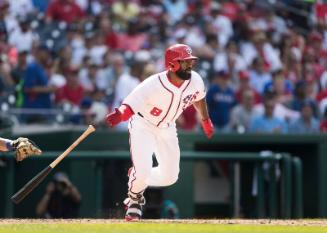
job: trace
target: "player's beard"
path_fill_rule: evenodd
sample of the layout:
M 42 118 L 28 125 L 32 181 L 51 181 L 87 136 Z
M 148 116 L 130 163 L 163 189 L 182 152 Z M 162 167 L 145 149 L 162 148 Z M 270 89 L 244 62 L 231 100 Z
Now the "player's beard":
M 191 77 L 191 69 L 186 70 L 178 69 L 180 70 L 176 71 L 176 74 L 180 79 L 185 80 L 189 80 Z

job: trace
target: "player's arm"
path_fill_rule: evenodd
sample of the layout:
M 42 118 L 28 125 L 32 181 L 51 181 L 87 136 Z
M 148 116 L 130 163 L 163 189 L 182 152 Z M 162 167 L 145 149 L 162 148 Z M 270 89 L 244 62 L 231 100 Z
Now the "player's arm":
M 214 132 L 214 128 L 212 123 L 210 119 L 205 98 L 200 99 L 200 100 L 193 102 L 193 104 L 195 108 L 200 115 L 202 121 L 201 122 L 202 127 L 206 135 L 209 139 L 211 138 Z
M 153 90 L 152 89 L 148 82 L 145 81 L 140 84 L 123 100 L 123 104 L 118 108 L 115 108 L 115 110 L 107 115 L 106 117 L 106 121 L 109 126 L 112 127 L 116 126 L 118 124 L 123 121 L 127 121 L 132 116 L 139 111 L 147 100 L 147 96 L 151 96 L 152 95 L 148 93 Z
M 0 151 L 4 152 L 8 151 L 12 151 L 12 141 L 8 139 L 2 138 L 0 138 Z
M 109 113 L 106 117 L 106 121 L 109 126 L 113 127 L 123 121 L 127 121 L 134 113 L 130 106 L 125 104 L 122 104 L 119 108 L 115 108 L 113 112 Z
M 17 161 L 21 161 L 33 155 L 40 155 L 42 152 L 34 142 L 29 139 L 21 137 L 17 138 L 19 139 L 13 140 L 2 138 L 0 138 L 0 151 L 6 152 L 7 151 L 14 151 L 15 153 L 15 157 Z

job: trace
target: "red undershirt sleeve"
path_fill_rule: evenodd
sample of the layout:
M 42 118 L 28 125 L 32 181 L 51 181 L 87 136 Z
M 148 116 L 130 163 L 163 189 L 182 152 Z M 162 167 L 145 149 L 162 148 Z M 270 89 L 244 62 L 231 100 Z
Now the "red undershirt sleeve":
M 121 120 L 123 121 L 127 121 L 133 114 L 134 116 L 134 113 L 132 109 L 129 105 L 125 104 L 123 104 L 117 109 L 120 111 L 121 115 Z

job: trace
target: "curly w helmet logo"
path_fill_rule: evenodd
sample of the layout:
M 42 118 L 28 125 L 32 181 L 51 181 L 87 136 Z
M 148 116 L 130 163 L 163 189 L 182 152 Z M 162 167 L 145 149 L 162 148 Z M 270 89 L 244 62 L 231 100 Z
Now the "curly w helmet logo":
M 185 48 L 187 49 L 185 50 L 187 54 L 191 55 L 192 53 L 192 49 L 188 47 L 189 48 Z

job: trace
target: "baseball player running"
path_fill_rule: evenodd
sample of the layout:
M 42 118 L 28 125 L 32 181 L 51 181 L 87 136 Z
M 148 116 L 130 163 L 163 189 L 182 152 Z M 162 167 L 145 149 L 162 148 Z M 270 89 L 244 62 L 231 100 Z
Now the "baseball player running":
M 106 121 L 109 126 L 113 127 L 123 121 L 129 120 L 130 144 L 130 150 L 133 166 L 129 171 L 128 196 L 123 203 L 128 207 L 125 218 L 128 221 L 141 219 L 142 213 L 142 207 L 145 203 L 145 199 L 143 193 L 148 186 L 168 186 L 173 184 L 177 181 L 179 172 L 180 153 L 175 122 L 182 112 L 189 106 L 193 104 L 199 113 L 202 119 L 202 127 L 207 137 L 210 139 L 214 133 L 214 129 L 208 114 L 207 107 L 205 100 L 205 89 L 203 81 L 199 74 L 191 70 L 195 62 L 198 58 L 192 55 L 191 47 L 183 44 L 177 44 L 168 48 L 165 52 L 165 63 L 166 71 L 152 75 L 137 86 L 124 100 L 121 106 L 106 116 Z M 158 167 L 152 167 L 152 156 L 154 153 L 158 162 Z
M 17 138 L 19 139 L 13 140 L 2 138 L 0 138 L 0 151 L 4 152 L 9 151 L 15 151 L 15 159 L 20 162 L 21 161 L 33 155 L 40 155 L 42 152 L 36 145 L 34 142 L 26 138 L 21 137 Z

